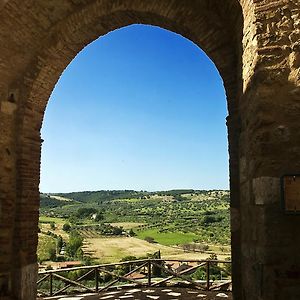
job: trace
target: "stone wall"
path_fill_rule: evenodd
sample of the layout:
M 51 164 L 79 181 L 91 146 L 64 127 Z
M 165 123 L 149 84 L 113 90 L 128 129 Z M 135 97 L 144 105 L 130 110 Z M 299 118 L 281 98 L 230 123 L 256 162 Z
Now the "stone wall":
M 286 216 L 280 208 L 279 177 L 285 173 L 300 173 L 300 132 L 299 128 L 300 78 L 299 41 L 300 37 L 299 0 L 193 0 L 189 1 L 173 0 L 55 0 L 47 1 L 17 0 L 1 1 L 0 9 L 0 161 L 0 295 L 9 299 L 35 299 L 35 290 L 37 231 L 39 200 L 40 151 L 41 147 L 40 130 L 46 105 L 52 90 L 62 72 L 79 51 L 98 37 L 120 27 L 136 23 L 152 24 L 179 33 L 201 47 L 214 62 L 223 79 L 226 92 L 229 115 L 227 119 L 230 161 L 231 209 L 234 300 L 273 299 L 299 299 L 300 261 L 297 247 L 300 237 L 298 226 L 299 216 Z
M 299 217 L 285 214 L 281 207 L 280 178 L 284 174 L 300 172 L 300 141 L 299 120 L 300 114 L 299 105 L 300 101 L 299 70 L 299 35 L 300 5 L 299 1 L 256 1 L 255 18 L 256 29 L 254 38 L 245 40 L 257 46 L 255 58 L 243 60 L 251 66 L 251 78 L 244 77 L 244 91 L 240 105 L 241 125 L 240 148 L 240 186 L 241 196 L 240 200 L 241 208 L 241 268 L 244 273 L 242 299 L 298 299 L 300 295 L 300 257 L 297 252 L 300 242 L 297 225 Z M 248 70 L 244 67 L 244 73 Z M 250 47 L 245 46 L 245 50 Z

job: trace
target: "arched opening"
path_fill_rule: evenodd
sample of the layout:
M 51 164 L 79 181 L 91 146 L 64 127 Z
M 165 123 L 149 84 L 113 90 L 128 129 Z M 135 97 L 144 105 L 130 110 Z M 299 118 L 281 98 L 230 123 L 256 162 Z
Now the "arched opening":
M 92 235 L 99 239 L 89 240 L 88 248 L 99 253 L 101 241 L 97 232 L 98 227 L 86 218 L 74 220 L 78 211 L 92 206 L 98 211 L 109 210 L 104 215 L 106 221 L 114 224 L 129 221 L 143 224 L 145 229 L 134 232 L 141 240 L 116 238 L 105 245 L 123 242 L 116 251 L 124 253 L 122 257 L 94 257 L 97 263 L 114 263 L 123 257 L 133 255 L 130 251 L 125 251 L 129 243 L 142 244 L 146 248 L 135 256 L 143 256 L 152 251 L 161 249 L 162 257 L 176 258 L 205 259 L 211 254 L 201 254 L 201 250 L 211 245 L 220 259 L 228 258 L 230 240 L 228 203 L 227 192 L 218 191 L 216 195 L 201 190 L 228 190 L 228 150 L 225 120 L 227 113 L 223 84 L 215 67 L 202 51 L 189 41 L 168 31 L 152 26 L 133 25 L 111 33 L 88 46 L 73 60 L 59 80 L 48 104 L 48 123 L 47 112 L 42 133 L 45 162 L 41 174 L 41 192 L 61 192 L 57 195 L 46 193 L 42 199 L 42 215 L 57 223 L 58 231 L 40 224 L 44 232 L 39 236 L 46 240 L 48 229 L 55 234 L 63 234 L 61 221 L 68 223 L 72 215 L 73 228 L 82 231 L 88 224 Z M 128 202 L 124 199 L 119 206 L 117 201 L 113 203 L 92 200 L 89 192 L 87 205 L 72 202 L 51 206 L 51 199 L 77 199 L 78 195 L 60 193 L 95 190 L 146 190 L 153 193 L 137 194 L 133 208 L 138 211 L 135 215 L 130 211 Z M 154 229 L 150 235 L 155 234 L 163 246 L 144 245 L 143 239 L 149 235 L 146 227 Z M 149 203 L 154 206 L 148 218 L 138 215 L 149 206 L 138 198 L 151 196 Z M 208 207 L 207 217 L 202 211 L 213 202 L 210 198 L 221 203 L 212 208 Z M 163 209 L 173 213 L 157 216 L 154 224 L 155 211 Z M 168 190 L 183 190 L 172 196 L 168 196 Z M 177 220 L 176 231 L 173 223 L 180 213 L 183 220 Z M 113 210 L 123 209 L 122 214 L 112 215 Z M 202 198 L 209 201 L 205 203 L 191 201 Z M 168 246 L 179 246 L 178 253 Z M 169 197 L 169 203 L 163 203 L 163 197 Z M 66 221 L 52 218 L 65 217 Z M 179 205 L 179 198 L 186 201 Z M 194 214 L 192 210 L 198 210 L 199 214 Z M 165 246 L 163 239 L 169 239 Z M 110 251 L 104 247 L 105 254 Z M 215 226 L 209 224 L 210 219 Z
M 241 61 L 240 52 L 242 21 L 241 9 L 237 1 L 228 1 L 221 12 L 216 4 L 206 2 L 200 3 L 190 3 L 183 7 L 174 4 L 148 3 L 129 3 L 117 5 L 104 5 L 96 2 L 75 11 L 57 25 L 44 40 L 43 46 L 38 49 L 24 77 L 21 90 L 24 101 L 20 109 L 20 121 L 16 129 L 18 133 L 18 164 L 17 199 L 26 205 L 16 205 L 16 215 L 31 216 L 30 222 L 24 219 L 16 219 L 12 241 L 15 245 L 20 244 L 21 255 L 16 248 L 15 253 L 18 258 L 13 264 L 18 275 L 10 275 L 13 289 L 28 299 L 34 296 L 34 289 L 26 289 L 26 283 L 36 267 L 36 258 L 35 253 L 37 238 L 38 205 L 39 195 L 38 186 L 39 180 L 40 142 L 40 129 L 46 104 L 53 88 L 59 77 L 67 65 L 84 46 L 100 36 L 117 28 L 136 23 L 142 23 L 160 26 L 185 36 L 203 49 L 214 62 L 223 79 L 226 91 L 229 114 L 228 123 L 229 129 L 231 172 L 232 207 L 237 206 L 239 197 L 238 186 L 238 141 L 236 129 L 239 128 L 239 122 L 238 109 L 235 105 L 242 86 L 241 79 Z M 238 229 L 232 242 L 237 246 L 233 252 L 238 254 L 240 250 Z M 237 277 L 239 272 L 237 267 L 235 273 Z M 22 288 L 15 288 L 23 284 Z M 231 135 L 234 129 L 235 136 Z M 232 189 L 233 185 L 237 189 Z
M 61 76 L 51 96 L 43 126 L 42 132 L 45 167 L 42 165 L 41 183 L 40 190 L 47 192 L 59 192 L 93 190 L 97 188 L 108 189 L 111 181 L 111 189 L 162 190 L 177 188 L 201 188 L 201 182 L 211 179 L 202 187 L 208 189 L 229 189 L 227 131 L 225 121 L 228 114 L 222 80 L 212 62 L 196 45 L 178 35 L 158 27 L 142 25 L 131 25 L 110 33 L 95 41 L 78 54 Z M 146 181 L 156 176 L 155 171 L 161 163 L 163 167 L 158 172 L 162 174 L 155 184 L 145 185 Z M 133 173 L 122 173 L 121 162 L 125 163 L 124 171 L 130 172 L 130 160 Z M 194 164 L 189 160 L 184 163 L 184 157 L 193 156 Z M 82 169 L 83 165 L 90 165 L 90 171 Z M 215 161 L 207 162 L 209 156 L 214 156 Z M 79 174 L 90 174 L 89 180 Z M 155 160 L 160 150 L 163 156 Z M 68 180 L 68 175 L 79 175 Z M 79 173 L 72 166 L 77 165 Z M 148 174 L 148 179 L 140 179 Z M 93 179 L 95 183 L 87 185 Z M 185 166 L 189 164 L 189 172 Z M 118 170 L 114 164 L 119 164 Z M 99 155 L 103 155 L 103 161 Z M 109 163 L 112 169 L 108 168 Z
M 198 1 L 161 0 L 145 1 L 126 0 L 110 1 L 103 0 L 33 1 L 6 0 L 0 3 L 1 28 L 0 71 L 0 201 L 0 295 L 10 299 L 35 299 L 36 253 L 39 198 L 40 152 L 41 143 L 40 132 L 44 111 L 53 88 L 63 71 L 80 50 L 97 38 L 115 29 L 132 24 L 147 24 L 156 25 L 185 36 L 203 49 L 216 65 L 223 79 L 226 91 L 229 115 L 227 120 L 229 137 L 232 241 L 234 299 L 299 299 L 299 221 L 297 215 L 288 215 L 281 207 L 280 178 L 285 174 L 299 174 L 299 67 L 299 1 L 206 0 Z

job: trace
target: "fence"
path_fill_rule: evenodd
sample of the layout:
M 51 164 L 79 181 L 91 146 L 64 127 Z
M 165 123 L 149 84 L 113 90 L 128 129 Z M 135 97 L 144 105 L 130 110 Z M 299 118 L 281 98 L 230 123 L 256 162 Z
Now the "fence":
M 218 289 L 227 290 L 231 284 L 231 262 L 218 260 L 175 260 L 153 259 L 138 260 L 107 264 L 44 271 L 38 273 L 38 279 L 37 283 L 39 296 L 53 296 L 71 293 L 94 292 L 100 293 L 103 291 L 116 287 L 121 287 L 125 288 L 129 284 L 136 287 L 156 287 L 169 285 L 172 286 L 187 286 L 202 290 L 216 290 Z

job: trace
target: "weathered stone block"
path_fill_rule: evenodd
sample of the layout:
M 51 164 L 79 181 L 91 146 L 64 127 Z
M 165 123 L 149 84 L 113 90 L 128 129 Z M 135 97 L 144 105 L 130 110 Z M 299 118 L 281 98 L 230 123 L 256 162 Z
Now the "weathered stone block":
M 261 177 L 259 178 L 254 178 L 252 182 L 253 193 L 254 199 L 256 205 L 266 205 L 274 203 L 279 203 L 280 201 L 280 180 L 279 178 L 267 177 Z
M 1 112 L 5 113 L 6 114 L 11 115 L 16 111 L 17 107 L 16 103 L 11 102 L 7 101 L 2 101 L 1 104 Z

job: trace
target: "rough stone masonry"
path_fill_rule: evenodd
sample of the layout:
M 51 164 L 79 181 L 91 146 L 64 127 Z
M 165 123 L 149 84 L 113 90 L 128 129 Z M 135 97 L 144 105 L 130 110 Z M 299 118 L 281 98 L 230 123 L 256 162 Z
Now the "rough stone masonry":
M 1 0 L 0 5 L 0 259 L 0 299 L 35 299 L 37 262 L 36 257 L 39 199 L 40 158 L 41 146 L 40 130 L 49 95 L 62 72 L 79 51 L 95 39 L 117 28 L 136 23 L 152 24 L 173 31 L 191 40 L 207 53 L 215 64 L 223 79 L 227 100 L 229 114 L 227 119 L 230 161 L 230 173 L 233 271 L 233 296 L 235 300 L 300 300 L 300 215 L 286 215 L 281 206 L 280 179 L 283 174 L 300 174 L 300 0 L 294 0 L 74 0 Z

